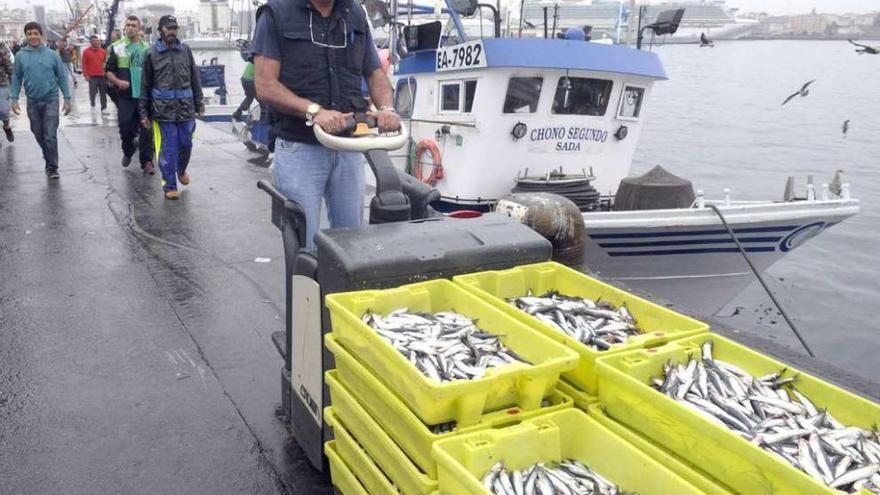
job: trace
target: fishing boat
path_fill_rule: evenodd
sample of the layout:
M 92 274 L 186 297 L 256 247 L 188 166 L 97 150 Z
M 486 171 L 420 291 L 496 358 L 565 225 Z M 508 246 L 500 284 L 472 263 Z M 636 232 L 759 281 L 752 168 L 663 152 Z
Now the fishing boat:
M 440 210 L 489 210 L 514 189 L 534 190 L 534 184 L 543 182 L 545 191 L 558 192 L 575 183 L 586 231 L 585 269 L 677 303 L 701 314 L 713 314 L 755 279 L 720 217 L 726 219 L 758 271 L 763 271 L 808 240 L 859 212 L 858 201 L 850 197 L 848 184 L 839 188 L 808 185 L 807 191 L 777 200 L 737 201 L 730 197 L 706 198 L 699 190 L 670 208 L 669 195 L 678 194 L 677 179 L 664 176 L 654 185 L 650 177 L 628 189 L 625 207 L 618 196 L 618 186 L 629 174 L 654 84 L 668 79 L 658 54 L 632 47 L 585 41 L 575 30 L 570 39 L 538 38 L 469 38 L 460 21 L 460 14 L 471 14 L 481 6 L 464 0 L 443 10 L 455 29 L 447 33 L 440 21 L 429 19 L 419 25 L 411 18 L 399 35 L 391 28 L 390 45 L 405 53 L 394 65 L 395 104 L 414 142 L 410 150 L 396 155 L 397 165 L 438 189 L 443 198 L 433 206 Z M 681 13 L 661 12 L 657 22 L 645 26 L 659 35 L 675 32 Z M 433 13 L 435 7 L 406 5 L 398 14 Z M 367 8 L 374 23 L 387 17 L 368 2 Z

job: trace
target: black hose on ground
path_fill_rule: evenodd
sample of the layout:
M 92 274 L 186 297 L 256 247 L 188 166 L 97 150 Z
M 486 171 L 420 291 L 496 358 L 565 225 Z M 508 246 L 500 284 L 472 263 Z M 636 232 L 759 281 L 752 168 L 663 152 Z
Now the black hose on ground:
M 813 358 L 815 355 L 799 332 L 794 324 L 783 309 L 766 283 L 751 261 L 749 257 L 721 212 L 714 204 L 707 204 L 706 206 L 714 211 L 731 237 L 753 273 L 761 284 L 763 288 L 770 298 L 808 354 Z

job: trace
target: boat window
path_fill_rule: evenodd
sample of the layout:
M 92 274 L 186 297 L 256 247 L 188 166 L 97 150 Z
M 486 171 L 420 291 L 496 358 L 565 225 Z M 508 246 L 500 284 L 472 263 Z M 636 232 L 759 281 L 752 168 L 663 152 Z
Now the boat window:
M 464 96 L 464 113 L 471 113 L 473 106 L 474 99 L 477 82 L 476 80 L 469 80 L 464 82 L 465 89 Z
M 543 82 L 543 77 L 512 77 L 509 82 L 503 110 L 504 113 L 534 113 L 537 109 L 538 102 Z
M 472 112 L 476 92 L 477 80 L 449 81 L 441 82 L 440 87 L 441 98 L 440 107 L 440 111 L 446 113 L 468 113 Z
M 552 107 L 552 114 L 566 114 L 600 116 L 605 115 L 613 83 L 609 80 L 564 76 L 559 79 Z
M 460 99 L 461 87 L 460 82 L 457 81 L 453 83 L 445 83 L 441 84 L 441 111 L 450 112 L 456 112 L 460 110 Z
M 412 116 L 417 85 L 415 78 L 409 78 L 398 81 L 395 97 L 395 101 L 394 106 L 398 113 L 402 117 L 407 118 Z
M 623 93 L 619 114 L 619 117 L 626 118 L 636 119 L 639 117 L 644 95 L 645 88 L 630 86 L 626 86 Z

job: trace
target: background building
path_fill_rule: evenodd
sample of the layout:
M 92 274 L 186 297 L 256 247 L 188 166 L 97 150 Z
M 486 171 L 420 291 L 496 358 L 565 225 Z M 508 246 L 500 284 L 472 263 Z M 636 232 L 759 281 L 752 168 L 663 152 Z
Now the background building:
M 0 40 L 21 39 L 23 36 L 23 28 L 30 14 L 30 9 L 25 9 L 19 8 L 9 9 L 4 6 L 0 10 Z
M 203 35 L 211 35 L 217 33 L 227 33 L 230 29 L 230 9 L 227 0 L 200 0 L 198 15 L 199 33 Z

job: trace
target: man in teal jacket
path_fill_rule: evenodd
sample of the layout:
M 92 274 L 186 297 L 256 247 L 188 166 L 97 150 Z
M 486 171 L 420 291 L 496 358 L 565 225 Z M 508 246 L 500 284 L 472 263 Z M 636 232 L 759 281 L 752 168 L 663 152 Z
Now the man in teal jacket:
M 28 22 L 24 28 L 27 42 L 18 53 L 15 58 L 12 89 L 12 109 L 15 114 L 20 114 L 19 95 L 23 84 L 27 98 L 27 109 L 31 130 L 42 150 L 45 163 L 45 170 L 50 179 L 59 179 L 58 164 L 57 130 L 59 123 L 59 111 L 58 92 L 60 87 L 64 99 L 63 108 L 64 115 L 70 114 L 70 94 L 65 69 L 58 54 L 43 44 L 41 26 L 35 22 Z

